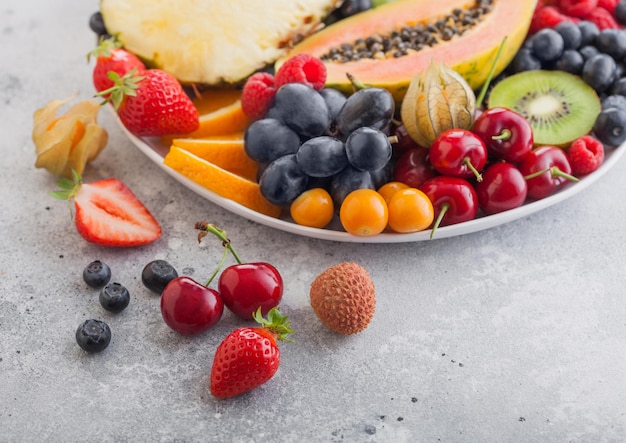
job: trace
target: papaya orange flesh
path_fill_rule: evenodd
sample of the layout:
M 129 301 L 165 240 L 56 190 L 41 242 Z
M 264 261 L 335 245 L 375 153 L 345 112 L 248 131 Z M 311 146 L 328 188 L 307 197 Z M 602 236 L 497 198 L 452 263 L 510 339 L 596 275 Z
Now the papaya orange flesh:
M 425 46 L 420 50 L 409 49 L 406 55 L 395 57 L 390 53 L 380 59 L 372 58 L 343 62 L 324 60 L 327 70 L 327 85 L 350 93 L 353 87 L 345 74 L 350 73 L 363 84 L 382 87 L 391 91 L 397 101 L 401 101 L 412 78 L 427 67 L 432 60 L 446 64 L 464 77 L 473 89 L 478 90 L 486 80 L 499 48 L 506 36 L 505 46 L 495 68 L 494 75 L 500 73 L 511 61 L 521 46 L 527 34 L 537 0 L 494 0 L 490 11 L 483 15 L 477 23 L 464 29 L 462 33 L 456 33 L 447 41 L 440 39 L 432 46 Z M 339 21 L 305 39 L 297 45 L 283 58 L 276 63 L 277 68 L 288 58 L 298 53 L 307 53 L 321 58 L 333 48 L 339 48 L 344 44 L 352 45 L 358 40 L 377 35 L 390 36 L 393 31 L 399 31 L 405 26 L 413 27 L 419 24 L 435 24 L 438 20 L 450 17 L 455 9 L 466 10 L 476 3 L 469 0 L 398 0 Z

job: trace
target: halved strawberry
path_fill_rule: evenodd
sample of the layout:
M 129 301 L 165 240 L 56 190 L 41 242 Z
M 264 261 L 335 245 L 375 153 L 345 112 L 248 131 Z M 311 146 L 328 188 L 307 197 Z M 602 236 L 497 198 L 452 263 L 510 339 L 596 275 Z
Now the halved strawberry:
M 54 197 L 74 202 L 75 214 L 74 219 L 76 227 L 80 235 L 88 241 L 99 245 L 119 247 L 126 247 L 144 245 L 152 242 L 159 238 L 162 232 L 160 225 L 144 205 L 123 182 L 114 178 L 101 180 L 87 184 L 83 183 L 81 176 L 74 172 L 74 180 L 63 178 L 56 183 L 61 189 L 50 194 Z

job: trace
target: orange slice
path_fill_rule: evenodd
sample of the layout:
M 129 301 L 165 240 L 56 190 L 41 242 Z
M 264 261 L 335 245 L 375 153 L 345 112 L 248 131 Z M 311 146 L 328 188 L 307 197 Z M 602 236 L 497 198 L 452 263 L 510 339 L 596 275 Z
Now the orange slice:
M 198 95 L 192 100 L 200 115 L 207 114 L 232 104 L 241 98 L 241 90 L 232 88 L 212 88 L 200 91 Z
M 243 133 L 251 121 L 243 111 L 241 107 L 241 90 L 230 88 L 214 88 L 200 92 L 192 100 L 199 114 L 199 126 L 197 130 L 191 133 L 165 136 L 161 138 L 162 144 L 168 147 L 174 138 L 181 137 L 200 138 L 210 136 L 224 135 L 239 132 Z
M 195 131 L 187 135 L 188 138 L 198 138 L 210 136 L 222 135 L 245 130 L 251 122 L 247 115 L 243 112 L 240 99 L 231 104 L 220 108 L 212 112 L 200 115 L 199 120 L 199 128 Z
M 278 217 L 281 212 L 281 207 L 270 203 L 262 194 L 258 184 L 232 173 L 185 150 L 173 145 L 164 159 L 165 164 L 196 183 L 214 192 L 224 198 L 232 200 L 254 211 L 273 217 Z
M 190 138 L 181 138 L 172 140 L 173 145 L 183 149 L 228 171 L 252 181 L 256 181 L 257 173 L 259 167 L 258 163 L 250 158 L 245 152 L 243 136 L 236 138 L 232 137 L 213 137 L 196 139 Z

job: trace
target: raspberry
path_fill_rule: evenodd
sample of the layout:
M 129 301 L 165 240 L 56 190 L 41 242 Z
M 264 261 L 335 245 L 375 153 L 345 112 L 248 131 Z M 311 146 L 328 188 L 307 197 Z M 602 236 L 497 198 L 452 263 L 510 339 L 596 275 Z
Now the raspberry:
M 560 8 L 563 14 L 572 16 L 582 18 L 586 16 L 594 9 L 598 6 L 598 0 L 560 0 Z
M 274 76 L 265 72 L 258 72 L 249 77 L 243 88 L 241 99 L 241 106 L 245 114 L 253 120 L 256 120 L 264 117 L 273 103 L 277 88 L 275 84 Z
M 566 151 L 569 162 L 572 170 L 572 174 L 576 176 L 586 175 L 596 170 L 604 162 L 604 147 L 602 143 L 592 136 L 586 135 L 575 140 Z
M 540 8 L 536 9 L 531 23 L 530 32 L 531 34 L 535 33 L 544 28 L 553 28 L 560 23 L 566 21 L 573 21 L 571 18 L 561 13 L 557 7 L 553 6 L 545 6 Z
M 617 4 L 618 2 L 619 4 L 619 0 L 598 0 L 598 7 L 605 9 L 613 15 Z
M 619 29 L 620 26 L 615 19 L 612 14 L 605 9 L 604 8 L 596 7 L 590 13 L 585 16 L 585 20 L 590 21 L 596 24 L 600 30 L 609 29 Z
M 325 86 L 326 78 L 326 67 L 320 59 L 307 54 L 298 54 L 288 59 L 278 70 L 275 79 L 277 88 L 288 83 L 302 83 L 319 91 Z

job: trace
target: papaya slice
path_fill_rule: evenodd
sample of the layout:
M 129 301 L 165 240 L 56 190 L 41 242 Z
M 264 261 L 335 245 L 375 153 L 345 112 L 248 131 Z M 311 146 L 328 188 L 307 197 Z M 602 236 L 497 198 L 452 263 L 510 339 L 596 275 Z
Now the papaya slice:
M 462 75 L 473 89 L 479 89 L 486 80 L 499 48 L 506 36 L 506 41 L 494 71 L 495 76 L 510 63 L 526 37 L 537 1 L 507 0 L 397 0 L 337 22 L 306 38 L 276 63 L 276 69 L 288 58 L 298 53 L 307 53 L 322 59 L 327 67 L 327 85 L 351 94 L 353 87 L 346 74 L 350 73 L 363 84 L 387 88 L 398 102 L 403 98 L 412 77 L 426 68 L 433 61 L 444 63 Z

